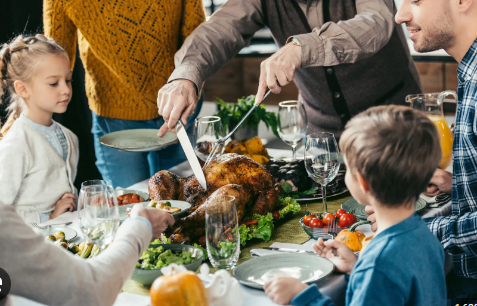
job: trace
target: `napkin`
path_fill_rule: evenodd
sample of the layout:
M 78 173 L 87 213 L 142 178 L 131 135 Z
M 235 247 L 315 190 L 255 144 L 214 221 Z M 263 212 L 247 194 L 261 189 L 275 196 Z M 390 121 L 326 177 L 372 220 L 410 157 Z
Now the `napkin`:
M 147 306 L 151 304 L 151 300 L 149 296 L 145 296 L 133 294 L 127 292 L 123 292 L 118 295 L 118 296 L 113 306 L 132 306 L 130 305 L 139 306 Z
M 252 255 L 261 257 L 264 256 L 272 255 L 276 255 L 291 254 L 287 252 L 282 252 L 273 250 L 263 249 L 251 249 L 250 252 Z
M 55 218 L 47 221 L 38 225 L 42 226 L 55 225 L 69 223 L 67 222 L 72 222 L 74 221 L 78 218 L 77 211 L 73 212 L 66 212 Z

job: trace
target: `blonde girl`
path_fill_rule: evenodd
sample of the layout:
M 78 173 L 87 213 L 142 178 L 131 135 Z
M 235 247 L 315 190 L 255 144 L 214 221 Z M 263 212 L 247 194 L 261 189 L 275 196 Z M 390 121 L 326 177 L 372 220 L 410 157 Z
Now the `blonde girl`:
M 0 130 L 3 138 L 0 142 L 0 203 L 14 206 L 25 222 L 43 222 L 56 217 L 64 212 L 75 210 L 76 190 L 73 184 L 76 175 L 78 158 L 78 139 L 72 132 L 52 119 L 53 113 L 64 113 L 72 96 L 70 62 L 65 50 L 51 39 L 39 34 L 34 36 L 18 36 L 9 43 L 3 45 L 0 51 L 0 98 L 6 90 L 10 95 L 8 120 Z

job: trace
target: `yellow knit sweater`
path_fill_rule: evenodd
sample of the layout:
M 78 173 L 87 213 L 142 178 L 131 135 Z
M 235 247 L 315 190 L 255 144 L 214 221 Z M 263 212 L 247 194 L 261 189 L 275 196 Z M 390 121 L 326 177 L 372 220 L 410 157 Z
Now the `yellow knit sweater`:
M 86 71 L 86 92 L 91 110 L 101 116 L 118 119 L 135 120 L 147 120 L 159 117 L 156 101 L 158 91 L 167 81 L 174 68 L 174 55 L 188 35 L 201 23 L 205 20 L 205 15 L 202 0 L 44 0 L 43 14 L 45 35 L 53 38 L 64 47 L 70 57 L 72 68 L 74 64 L 77 40 L 79 45 L 80 56 Z

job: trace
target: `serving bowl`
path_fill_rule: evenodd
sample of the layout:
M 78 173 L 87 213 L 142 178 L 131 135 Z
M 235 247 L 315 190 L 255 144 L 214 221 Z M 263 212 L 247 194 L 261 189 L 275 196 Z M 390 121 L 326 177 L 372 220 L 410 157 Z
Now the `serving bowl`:
M 183 265 L 188 270 L 196 272 L 202 263 L 204 256 L 203 251 L 199 248 L 192 246 L 188 245 L 176 244 L 151 244 L 148 248 L 157 248 L 162 246 L 166 250 L 170 250 L 177 253 L 184 251 L 192 253 L 192 258 L 196 259 L 189 264 Z M 163 275 L 160 269 L 155 269 L 151 270 L 139 268 L 135 268 L 131 278 L 133 280 L 144 285 L 149 286 L 153 283 L 156 278 Z

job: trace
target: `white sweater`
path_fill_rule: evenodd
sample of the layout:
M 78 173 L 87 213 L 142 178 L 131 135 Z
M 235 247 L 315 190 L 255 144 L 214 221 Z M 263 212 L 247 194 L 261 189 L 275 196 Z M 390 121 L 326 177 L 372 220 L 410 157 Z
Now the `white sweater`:
M 43 236 L 36 233 L 19 218 L 12 206 L 7 206 L 0 204 L 0 266 L 9 274 L 12 284 L 10 294 L 24 297 L 48 305 L 77 306 L 105 306 L 113 304 L 125 281 L 130 277 L 141 254 L 148 247 L 152 237 L 150 228 L 142 221 L 134 219 L 128 219 L 119 228 L 111 245 L 97 257 L 86 259 L 73 255 L 68 251 L 45 240 Z M 0 305 L 10 305 L 8 296 L 7 299 L 0 301 Z
M 76 176 L 79 153 L 77 137 L 67 128 L 60 126 L 68 142 L 69 151 L 66 163 L 40 132 L 20 120 L 16 120 L 4 138 L 0 142 L 0 204 L 9 205 L 14 205 L 18 213 L 25 222 L 41 222 L 38 213 L 52 213 L 57 201 L 67 192 L 77 194 L 73 183 Z

